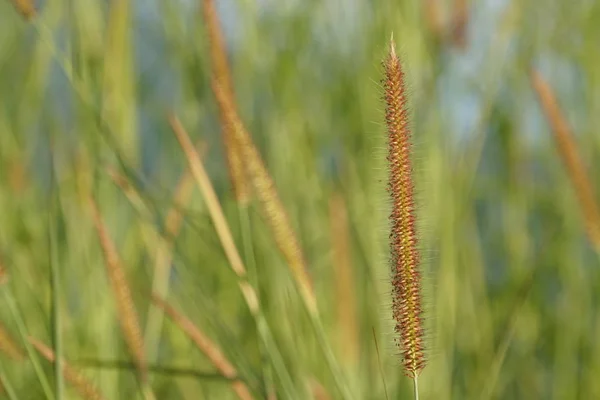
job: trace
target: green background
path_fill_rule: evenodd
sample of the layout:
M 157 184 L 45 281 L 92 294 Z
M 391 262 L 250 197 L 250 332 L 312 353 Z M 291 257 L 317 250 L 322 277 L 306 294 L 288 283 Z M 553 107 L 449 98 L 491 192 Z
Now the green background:
M 428 364 L 419 379 L 421 399 L 600 399 L 600 262 L 585 236 L 584 217 L 528 78 L 529 68 L 536 67 L 554 88 L 600 201 L 600 47 L 600 1 L 470 1 L 465 48 L 455 45 L 448 34 L 455 6 L 452 1 L 438 1 L 444 32 L 438 35 L 427 20 L 427 1 L 270 1 L 218 0 L 228 42 L 239 111 L 269 169 L 304 250 L 315 286 L 322 324 L 347 390 L 357 399 L 385 399 L 384 382 L 390 399 L 412 398 L 412 382 L 402 374 L 392 326 L 388 259 L 384 108 L 380 81 L 391 32 L 407 72 L 414 143 L 423 265 L 423 295 L 426 306 Z M 0 1 L 0 257 L 10 280 L 0 287 L 0 322 L 23 347 L 28 334 L 49 344 L 57 333 L 61 352 L 111 399 L 142 398 L 132 370 L 91 367 L 90 361 L 128 361 L 101 252 L 81 188 L 91 188 L 123 260 L 143 329 L 151 306 L 148 300 L 157 249 L 175 188 L 187 163 L 166 119 L 169 111 L 177 112 L 194 141 L 204 141 L 204 160 L 240 250 L 250 243 L 256 274 L 263 309 L 297 398 L 312 398 L 316 381 L 334 398 L 342 398 L 284 261 L 255 203 L 248 208 L 249 229 L 244 229 L 229 185 L 216 107 L 211 90 L 208 45 L 199 7 L 191 1 L 136 2 L 119 23 L 109 15 L 109 2 L 86 0 L 48 2 L 37 20 L 27 24 L 6 0 Z M 194 188 L 175 246 L 169 300 L 220 346 L 258 398 L 262 398 L 263 371 L 269 372 L 281 400 L 287 397 L 269 359 L 261 359 L 254 322 L 240 294 L 199 190 Z M 147 350 L 151 364 L 192 369 L 203 376 L 151 373 L 151 386 L 158 399 L 235 399 L 230 386 L 174 323 L 166 319 L 158 349 Z M 32 351 L 22 363 L 0 354 L 0 382 L 19 399 L 77 398 L 68 384 L 55 386 L 52 365 Z M 342 203 L 347 209 L 348 262 L 333 252 L 341 236 L 333 227 Z M 128 178 L 143 202 L 134 205 L 108 175 L 109 167 Z M 351 271 L 350 295 L 344 295 L 338 267 Z

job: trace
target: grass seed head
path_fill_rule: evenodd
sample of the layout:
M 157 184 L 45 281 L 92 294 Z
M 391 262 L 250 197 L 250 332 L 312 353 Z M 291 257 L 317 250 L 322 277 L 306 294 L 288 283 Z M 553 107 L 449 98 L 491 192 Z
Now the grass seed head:
M 579 201 L 583 215 L 589 240 L 598 252 L 600 252 L 600 207 L 596 200 L 593 187 L 579 152 L 570 126 L 561 109 L 555 94 L 551 86 L 537 70 L 530 70 L 530 79 L 532 86 L 537 95 L 544 113 L 552 129 L 556 146 Z
M 414 186 L 412 174 L 411 147 L 411 136 L 409 127 L 404 73 L 399 59 L 396 54 L 392 37 L 389 53 L 384 63 L 385 77 L 383 84 L 386 109 L 385 113 L 388 139 L 388 153 L 387 157 L 389 172 L 388 189 L 392 204 L 392 210 L 390 216 L 390 247 L 393 293 L 392 309 L 395 322 L 396 342 L 401 350 L 403 366 L 407 375 L 414 379 L 425 366 L 423 315 L 421 300 L 421 279 L 419 270 L 420 260 L 417 244 L 415 213 Z
M 213 78 L 218 81 L 229 100 L 226 107 L 235 107 L 233 83 L 225 49 L 225 43 L 215 4 L 213 0 L 203 0 L 203 15 L 208 37 L 212 72 Z M 231 129 L 231 126 L 227 122 L 227 114 L 231 111 L 224 107 L 223 102 L 218 104 L 223 137 L 223 142 L 225 147 L 227 164 L 231 182 L 236 200 L 243 205 L 248 204 L 250 197 L 250 186 L 246 179 L 240 145 Z
M 34 18 L 37 13 L 34 2 L 33 0 L 11 0 L 11 2 L 18 13 L 28 21 Z
M 97 205 L 91 197 L 89 203 L 90 208 L 104 257 L 107 273 L 115 298 L 121 329 L 130 354 L 137 367 L 141 380 L 145 381 L 147 377 L 147 364 L 144 349 L 144 343 L 138 316 L 133 301 L 131 293 L 123 267 L 115 245 L 109 235 Z
M 20 361 L 24 360 L 25 356 L 23 351 L 21 348 L 7 331 L 0 324 L 0 353 L 14 360 Z

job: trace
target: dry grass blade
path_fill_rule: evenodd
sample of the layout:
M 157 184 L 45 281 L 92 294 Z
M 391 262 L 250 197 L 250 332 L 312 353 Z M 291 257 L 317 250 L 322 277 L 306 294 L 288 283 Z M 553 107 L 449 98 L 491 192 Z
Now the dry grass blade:
M 588 237 L 595 248 L 600 254 L 600 210 L 595 198 L 593 189 L 585 168 L 577 149 L 569 124 L 562 113 L 554 92 L 550 86 L 538 71 L 531 69 L 530 74 L 531 83 L 538 97 L 546 117 L 551 125 L 556 145 L 580 203 L 586 226 Z
M 414 190 L 414 184 L 412 174 L 411 145 L 411 133 L 409 129 L 404 77 L 401 63 L 395 52 L 393 38 L 390 45 L 390 53 L 384 63 L 385 71 L 384 83 L 386 110 L 386 124 L 388 132 L 388 151 L 389 173 L 388 190 L 392 200 L 390 243 L 393 292 L 392 308 L 396 324 L 397 342 L 402 352 L 402 361 L 406 374 L 414 379 L 416 392 L 416 378 L 425 365 L 424 348 L 424 327 L 422 319 L 420 261 L 417 243 Z
M 35 17 L 37 12 L 35 6 L 35 2 L 32 0 L 10 0 L 16 10 L 28 21 Z
M 105 399 L 96 387 L 80 373 L 65 362 L 63 362 L 63 375 L 66 381 L 70 383 L 83 399 L 90 400 L 101 400 Z M 55 356 L 52 350 L 41 342 L 34 338 L 29 337 L 29 341 L 41 355 L 49 361 L 53 363 L 55 362 Z
M 6 331 L 2 325 L 0 325 L 0 353 L 2 353 L 14 360 L 21 361 L 25 359 L 25 355 L 22 349 L 15 341 L 10 334 Z
M 356 309 L 355 288 L 353 272 L 350 256 L 350 242 L 347 210 L 345 200 L 339 193 L 335 193 L 331 199 L 329 204 L 331 228 L 332 252 L 332 261 L 335 278 L 335 300 L 337 307 L 338 328 L 340 335 L 339 341 L 342 354 L 347 364 L 353 366 L 357 365 L 360 351 L 359 346 L 357 314 Z
M 227 118 L 227 124 L 234 134 L 241 147 L 245 166 L 252 183 L 254 191 L 260 202 L 263 216 L 272 232 L 274 240 L 285 258 L 297 283 L 308 310 L 314 315 L 318 314 L 317 304 L 304 257 L 288 216 L 275 188 L 274 183 L 267 170 L 249 134 L 244 127 L 231 101 L 224 90 L 217 81 L 213 80 L 213 90 L 220 107 L 225 111 Z
M 182 124 L 176 116 L 172 115 L 168 118 L 172 128 L 186 155 L 192 173 L 196 181 L 202 192 L 218 236 L 230 265 L 234 272 L 240 280 L 239 286 L 251 313 L 256 316 L 259 310 L 259 305 L 258 298 L 255 291 L 250 285 L 247 280 L 247 272 L 236 246 L 232 235 L 217 196 L 213 188 L 209 178 L 189 137 Z
M 199 158 L 199 156 L 182 124 L 176 116 L 170 115 L 169 119 L 171 127 L 181 145 L 188 160 L 191 171 L 205 198 L 206 204 L 227 257 L 233 270 L 239 278 L 246 278 L 246 271 L 241 258 L 237 250 L 231 233 L 216 194 L 213 189 L 207 174 Z
M 212 73 L 215 80 L 222 86 L 232 105 L 235 104 L 233 85 L 225 48 L 225 44 L 215 5 L 213 0 L 202 0 L 203 6 L 203 14 L 209 41 L 211 63 Z M 248 203 L 250 195 L 250 189 L 245 177 L 243 161 L 240 146 L 229 126 L 226 124 L 226 111 L 220 106 L 220 116 L 229 174 L 236 199 L 240 204 L 244 205 Z
M 133 360 L 137 366 L 140 379 L 145 383 L 147 376 L 147 365 L 144 352 L 144 345 L 138 318 L 124 271 L 115 246 L 110 238 L 106 227 L 103 221 L 97 205 L 94 200 L 90 197 L 89 205 L 105 259 L 106 269 L 116 302 L 121 329 L 129 351 Z
M 205 356 L 210 360 L 220 373 L 227 378 L 233 379 L 237 376 L 237 372 L 235 368 L 229 361 L 216 344 L 209 339 L 193 322 L 178 312 L 171 306 L 157 296 L 153 295 L 153 302 L 165 312 L 173 321 L 177 325 L 183 330 Z M 253 398 L 244 382 L 237 380 L 232 383 L 232 388 L 240 399 L 245 400 L 249 400 Z

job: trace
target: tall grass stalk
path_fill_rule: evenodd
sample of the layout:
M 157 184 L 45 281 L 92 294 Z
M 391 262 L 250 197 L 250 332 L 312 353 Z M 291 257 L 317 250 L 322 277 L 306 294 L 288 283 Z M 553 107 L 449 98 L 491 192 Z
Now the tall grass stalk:
M 288 216 L 278 195 L 273 181 L 261 158 L 259 153 L 253 142 L 249 133 L 245 128 L 230 98 L 217 80 L 213 79 L 212 84 L 213 92 L 221 110 L 226 113 L 226 123 L 233 133 L 241 148 L 245 167 L 261 206 L 261 211 L 272 233 L 273 239 L 286 260 L 300 292 L 302 299 L 311 315 L 318 315 L 318 311 L 316 299 L 304 256 Z
M 300 398 L 294 386 L 292 379 L 274 340 L 269 326 L 260 306 L 256 290 L 248 281 L 247 272 L 235 244 L 234 240 L 214 189 L 198 155 L 193 146 L 188 134 L 179 120 L 174 114 L 169 116 L 171 127 L 181 146 L 189 163 L 189 167 L 202 193 L 218 236 L 231 268 L 238 278 L 238 285 L 251 314 L 254 319 L 262 342 L 273 364 L 274 369 L 279 379 L 286 397 L 292 399 Z
M 262 213 L 272 234 L 273 239 L 286 261 L 299 291 L 303 303 L 308 313 L 311 326 L 339 391 L 347 400 L 354 397 L 350 391 L 337 360 L 332 350 L 320 319 L 316 298 L 304 255 L 285 209 L 276 189 L 272 178 L 262 160 L 258 151 L 229 98 L 217 81 L 213 79 L 212 86 L 217 102 L 227 115 L 227 123 L 230 127 L 241 147 L 244 163 L 255 193 L 261 206 Z
M 63 356 L 62 317 L 61 308 L 62 280 L 60 272 L 60 264 L 58 238 L 57 222 L 62 215 L 60 201 L 59 185 L 56 173 L 54 156 L 55 150 L 52 143 L 51 158 L 51 188 L 48 211 L 48 236 L 50 273 L 50 282 L 52 302 L 51 319 L 53 352 L 56 356 L 54 366 L 54 377 L 55 393 L 58 400 L 64 399 L 64 381 L 62 372 L 63 368 Z
M 231 125 L 227 123 L 227 110 L 223 108 L 223 104 L 219 103 L 219 115 L 223 141 L 225 148 L 229 175 L 234 195 L 238 205 L 239 220 L 244 258 L 248 271 L 249 282 L 256 288 L 258 297 L 260 292 L 251 232 L 251 225 L 248 213 L 248 206 L 251 199 L 251 186 L 247 179 L 241 146 L 232 129 Z M 207 33 L 211 66 L 211 75 L 222 87 L 232 106 L 236 107 L 234 84 L 227 56 L 226 46 L 222 29 L 216 9 L 214 0 L 202 0 L 202 11 Z M 264 364 L 264 349 L 259 342 L 264 384 L 267 398 L 272 386 L 271 372 L 269 366 Z M 260 296 L 256 299 L 260 303 Z

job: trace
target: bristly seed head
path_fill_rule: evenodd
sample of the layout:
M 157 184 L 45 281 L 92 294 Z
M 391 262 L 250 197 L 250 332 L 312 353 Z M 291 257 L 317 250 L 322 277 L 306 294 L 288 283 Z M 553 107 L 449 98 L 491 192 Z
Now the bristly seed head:
M 393 293 L 392 309 L 395 321 L 396 342 L 401 350 L 403 366 L 407 375 L 412 378 L 418 375 L 425 365 L 424 346 L 423 312 L 421 302 L 421 279 L 419 269 L 420 261 L 417 245 L 414 194 L 414 185 L 412 175 L 411 150 L 411 136 L 408 124 L 408 115 L 404 82 L 404 73 L 399 59 L 395 53 L 393 37 L 391 38 L 389 56 L 384 60 L 385 78 L 383 82 L 386 107 L 385 113 L 388 138 L 388 152 L 389 174 L 388 189 L 392 202 L 392 210 L 390 216 L 390 245 Z

